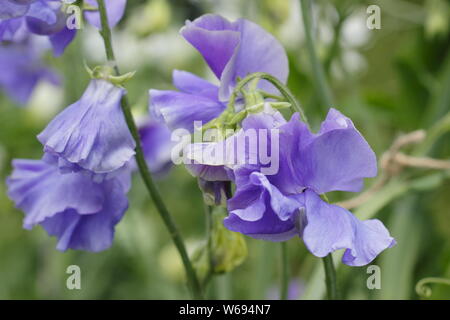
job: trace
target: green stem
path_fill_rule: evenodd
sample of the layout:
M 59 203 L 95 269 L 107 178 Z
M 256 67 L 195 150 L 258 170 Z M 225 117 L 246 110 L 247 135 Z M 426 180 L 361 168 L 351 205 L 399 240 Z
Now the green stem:
M 332 254 L 331 253 L 322 259 L 323 261 L 325 273 L 325 280 L 327 289 L 328 299 L 330 300 L 334 300 L 338 299 L 338 293 L 336 279 L 336 273 L 333 262 Z
M 281 242 L 281 264 L 282 262 L 281 270 L 281 274 L 280 299 L 283 300 L 287 300 L 288 296 L 289 276 L 288 254 L 287 246 L 287 242 Z
M 188 284 L 191 290 L 193 298 L 198 299 L 202 299 L 202 291 L 195 271 L 190 260 L 182 237 L 157 188 L 154 182 L 147 165 L 141 145 L 139 133 L 136 124 L 132 115 L 128 100 L 126 96 L 122 100 L 122 109 L 129 129 L 136 143 L 136 160 L 140 174 L 149 193 L 160 215 L 163 220 L 176 247 L 181 257 L 186 273 Z M 121 74 L 116 62 L 111 39 L 111 32 L 107 18 L 104 0 L 97 0 L 100 12 L 102 29 L 101 32 L 104 42 L 107 59 L 112 63 L 117 76 Z
M 206 291 L 206 287 L 211 279 L 214 273 L 214 260 L 213 251 L 212 244 L 213 246 L 212 239 L 213 225 L 214 223 L 212 213 L 213 215 L 212 207 L 204 203 L 205 224 L 207 244 L 206 251 L 207 249 L 208 269 L 207 274 L 203 282 L 203 287 Z
M 328 85 L 323 67 L 318 58 L 315 47 L 312 34 L 312 19 L 311 0 L 300 0 L 301 8 L 306 40 L 306 44 L 310 62 L 312 66 L 315 87 L 316 87 L 317 94 L 322 106 L 331 107 L 333 106 L 333 100 L 331 91 Z M 325 270 L 327 291 L 329 299 L 337 299 L 337 293 L 336 274 L 331 253 L 329 255 L 323 258 L 323 262 Z
M 310 61 L 312 68 L 314 78 L 314 82 L 317 92 L 317 96 L 320 101 L 322 107 L 326 107 L 328 108 L 333 106 L 333 100 L 332 96 L 331 91 L 328 85 L 323 67 L 318 58 L 315 47 L 312 34 L 312 19 L 311 0 L 300 0 L 305 34 L 306 45 Z

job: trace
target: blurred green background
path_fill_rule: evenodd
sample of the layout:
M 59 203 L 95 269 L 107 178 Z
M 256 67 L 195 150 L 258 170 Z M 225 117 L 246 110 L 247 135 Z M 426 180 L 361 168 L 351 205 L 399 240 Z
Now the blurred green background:
M 11 173 L 11 158 L 40 158 L 42 149 L 35 137 L 56 113 L 80 97 L 89 80 L 83 66 L 84 59 L 90 66 L 104 62 L 103 44 L 96 30 L 85 25 L 62 58 L 46 57 L 47 63 L 57 69 L 65 81 L 60 88 L 41 83 L 27 107 L 16 105 L 0 91 L 0 299 L 176 299 L 189 297 L 183 281 L 183 272 L 174 247 L 138 176 L 134 177 L 133 188 L 129 194 L 130 208 L 117 228 L 114 244 L 109 250 L 98 254 L 70 251 L 62 254 L 55 249 L 56 242 L 39 227 L 29 231 L 22 229 L 22 214 L 6 196 L 5 178 Z M 450 2 L 443 0 L 327 1 L 314 1 L 315 42 L 338 109 L 351 118 L 380 157 L 400 134 L 419 129 L 430 130 L 450 111 Z M 187 19 L 192 20 L 204 13 L 218 13 L 232 20 L 241 17 L 257 22 L 277 37 L 288 51 L 290 62 L 289 87 L 300 100 L 316 129 L 329 106 L 323 106 L 316 92 L 306 46 L 299 2 L 294 0 L 130 0 L 123 20 L 114 31 L 114 44 L 119 65 L 123 71 L 138 70 L 135 78 L 126 84 L 136 117 L 146 114 L 149 88 L 170 89 L 172 69 L 185 70 L 214 79 L 201 57 L 177 32 Z M 422 169 L 405 169 L 368 203 L 355 211 L 360 217 L 375 216 L 383 221 L 398 242 L 397 246 L 382 253 L 373 263 L 381 267 L 381 290 L 369 290 L 366 285 L 367 267 L 338 266 L 338 284 L 345 299 L 419 299 L 414 287 L 424 277 L 450 278 L 450 177 L 449 173 Z M 215 277 L 208 293 L 209 298 L 258 299 L 275 298 L 279 287 L 280 245 L 247 238 L 248 258 L 231 273 Z M 157 183 L 190 248 L 204 239 L 205 229 L 202 197 L 195 180 L 180 165 Z M 309 254 L 299 238 L 288 241 L 290 274 L 297 291 L 294 298 L 323 298 L 323 280 L 321 260 Z M 426 147 L 428 156 L 441 159 L 450 158 L 450 135 L 446 126 Z M 70 265 L 81 266 L 82 290 L 68 290 L 66 268 Z M 371 30 L 366 27 L 367 8 L 372 3 L 381 7 L 381 30 Z M 432 285 L 432 299 L 450 299 L 450 286 Z M 352 197 L 348 192 L 329 195 L 334 202 Z M 412 154 L 417 151 L 412 147 L 405 151 Z M 366 187 L 374 182 L 370 178 Z

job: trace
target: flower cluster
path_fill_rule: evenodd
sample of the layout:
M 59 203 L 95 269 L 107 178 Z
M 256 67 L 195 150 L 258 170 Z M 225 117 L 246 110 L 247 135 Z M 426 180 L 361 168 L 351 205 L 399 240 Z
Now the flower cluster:
M 376 156 L 350 119 L 332 108 L 317 134 L 312 133 L 295 113 L 289 122 L 278 112 L 268 107 L 266 99 L 265 107 L 255 114 L 248 115 L 239 126 L 238 132 L 224 140 L 209 142 L 195 143 L 186 147 L 186 154 L 194 163 L 188 165 L 188 170 L 200 179 L 200 185 L 204 191 L 216 196 L 216 204 L 221 202 L 221 182 L 231 180 L 236 186 L 235 194 L 227 201 L 229 216 L 223 221 L 227 228 L 254 238 L 272 241 L 285 241 L 296 236 L 301 237 L 309 250 L 318 257 L 323 257 L 338 249 L 346 249 L 343 260 L 347 265 L 358 266 L 368 264 L 383 250 L 394 245 L 395 241 L 379 220 L 360 221 L 347 210 L 322 200 L 321 195 L 333 191 L 359 192 L 363 186 L 363 178 L 376 176 L 377 171 Z M 243 19 L 233 22 L 216 15 L 205 15 L 192 22 L 187 22 L 181 33 L 202 55 L 221 84 L 216 86 L 187 72 L 175 71 L 173 75 L 173 83 L 180 91 L 150 90 L 150 112 L 158 119 L 165 122 L 171 129 L 182 128 L 193 131 L 193 123 L 198 120 L 207 123 L 223 114 L 230 95 L 239 79 L 253 72 L 266 72 L 285 82 L 288 72 L 286 54 L 276 39 L 256 25 Z M 247 134 L 251 129 L 264 133 L 264 144 L 283 146 L 277 154 L 279 165 L 275 173 L 267 174 L 267 163 L 248 161 L 263 144 L 261 135 L 256 135 L 257 139 L 249 142 Z M 254 90 L 273 92 L 273 87 L 266 81 L 260 81 Z M 239 144 L 245 146 L 243 153 L 235 152 Z
M 394 245 L 395 241 L 379 220 L 360 221 L 347 210 L 323 200 L 323 194 L 333 191 L 357 192 L 363 188 L 363 179 L 377 175 L 376 156 L 351 120 L 336 110 L 331 108 L 318 133 L 313 133 L 296 112 L 287 122 L 272 100 L 277 92 L 269 78 L 255 80 L 246 88 L 238 87 L 239 80 L 255 72 L 268 74 L 285 84 L 288 76 L 288 60 L 284 49 L 276 39 L 256 24 L 244 19 L 231 22 L 221 16 L 209 14 L 186 23 L 180 34 L 199 51 L 219 82 L 218 86 L 186 71 L 173 71 L 173 84 L 179 90 L 150 90 L 149 108 L 152 117 L 140 130 L 144 154 L 153 173 L 164 173 L 170 166 L 170 157 L 173 144 L 170 140 L 171 132 L 180 129 L 193 134 L 196 120 L 205 124 L 204 131 L 221 131 L 229 127 L 236 130 L 230 135 L 219 134 L 213 141 L 192 143 L 185 148 L 185 155 L 193 161 L 186 167 L 196 177 L 210 204 L 226 204 L 228 212 L 223 224 L 227 229 L 258 239 L 273 241 L 284 241 L 299 236 L 314 255 L 323 257 L 336 250 L 345 249 L 343 262 L 354 267 L 368 264 L 382 251 Z M 130 177 L 134 164 L 135 142 L 128 128 L 120 104 L 126 90 L 102 78 L 93 78 L 81 99 L 64 110 L 37 137 L 45 148 L 42 160 L 14 160 L 14 173 L 8 178 L 9 195 L 25 213 L 24 228 L 31 228 L 39 223 L 49 234 L 58 237 L 58 249 L 65 250 L 69 248 L 96 251 L 108 248 L 112 242 L 115 225 L 119 222 L 128 206 L 126 194 L 130 187 Z M 33 6 L 48 4 L 53 1 L 11 1 L 6 2 L 15 4 L 0 10 L 0 18 L 35 20 Z M 276 171 L 269 171 L 267 162 L 253 158 L 264 146 L 270 149 L 270 156 L 277 158 Z M 123 12 L 124 1 L 115 1 L 116 7 L 108 11 L 114 25 Z M 98 26 L 98 16 L 92 13 L 91 23 Z M 236 184 L 235 192 L 231 193 L 230 182 Z M 259 133 L 248 139 L 252 130 Z M 236 153 L 236 145 L 244 148 Z

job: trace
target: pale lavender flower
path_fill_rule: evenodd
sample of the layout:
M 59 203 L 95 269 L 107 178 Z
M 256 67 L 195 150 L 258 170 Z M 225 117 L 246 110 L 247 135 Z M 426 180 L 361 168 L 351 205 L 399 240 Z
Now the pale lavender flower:
M 332 108 L 317 134 L 312 134 L 296 113 L 289 122 L 276 126 L 272 117 L 264 114 L 252 115 L 243 121 L 243 131 L 251 129 L 267 129 L 269 141 L 271 130 L 278 130 L 280 139 L 269 143 L 279 143 L 279 170 L 271 175 L 262 174 L 263 164 L 242 164 L 233 168 L 233 179 L 236 185 L 236 192 L 228 202 L 229 215 L 224 221 L 225 226 L 232 231 L 240 232 L 254 238 L 272 241 L 284 241 L 296 236 L 301 237 L 309 250 L 318 257 L 323 257 L 338 249 L 346 249 L 343 258 L 345 264 L 356 266 L 368 264 L 383 250 L 394 245 L 395 241 L 379 220 L 360 221 L 347 210 L 322 200 L 320 194 L 332 191 L 359 191 L 363 185 L 363 178 L 373 177 L 377 174 L 376 157 L 370 147 L 354 126 L 351 120 Z M 249 143 L 258 143 L 259 139 Z M 246 148 L 247 153 L 253 148 Z M 233 139 L 240 139 L 238 135 Z

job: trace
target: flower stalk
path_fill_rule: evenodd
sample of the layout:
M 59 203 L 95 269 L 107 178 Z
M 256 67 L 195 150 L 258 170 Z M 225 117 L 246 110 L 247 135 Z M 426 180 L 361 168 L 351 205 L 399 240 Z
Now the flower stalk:
M 280 296 L 280 300 L 287 300 L 288 298 L 289 276 L 288 253 L 287 246 L 287 242 L 281 242 L 281 263 L 282 261 L 281 272 L 282 276 L 281 277 L 281 284 L 280 289 L 281 287 Z
M 327 292 L 328 298 L 330 300 L 335 300 L 339 299 L 337 287 L 336 277 L 336 273 L 333 262 L 332 254 L 331 253 L 322 259 L 323 261 L 325 271 Z
M 129 129 L 136 143 L 136 160 L 140 174 L 149 193 L 159 213 L 165 224 L 182 260 L 185 270 L 189 287 L 193 298 L 198 299 L 202 299 L 202 291 L 195 271 L 189 258 L 184 241 L 173 218 L 167 208 L 155 184 L 151 175 L 144 156 L 137 127 L 132 114 L 127 97 L 125 95 L 122 100 L 122 109 Z M 104 42 L 107 59 L 112 65 L 116 76 L 120 76 L 120 71 L 115 59 L 114 51 L 112 46 L 111 35 L 111 30 L 109 26 L 105 7 L 104 0 L 97 0 L 100 14 L 102 28 L 100 32 Z

